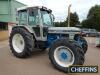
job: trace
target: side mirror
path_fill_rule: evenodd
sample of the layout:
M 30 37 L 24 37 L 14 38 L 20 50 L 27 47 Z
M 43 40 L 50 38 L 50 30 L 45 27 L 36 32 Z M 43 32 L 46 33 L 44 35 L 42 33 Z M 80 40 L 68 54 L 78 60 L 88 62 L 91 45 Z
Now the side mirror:
M 55 18 L 53 14 L 51 14 L 52 20 L 53 22 L 55 19 Z

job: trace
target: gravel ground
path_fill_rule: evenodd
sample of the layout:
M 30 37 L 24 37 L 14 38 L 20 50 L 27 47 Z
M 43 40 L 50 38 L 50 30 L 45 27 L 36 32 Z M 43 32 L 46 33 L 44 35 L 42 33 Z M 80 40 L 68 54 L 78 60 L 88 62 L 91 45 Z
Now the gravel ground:
M 66 75 L 66 73 L 60 72 L 58 70 L 54 69 L 50 62 L 48 58 L 48 51 L 42 52 L 34 52 L 32 56 L 32 57 L 25 59 L 21 59 L 14 57 L 10 51 L 8 44 L 8 41 L 2 41 L 4 42 L 0 42 L 0 75 Z M 85 60 L 85 64 L 83 65 L 98 65 L 100 68 L 100 48 L 96 48 L 95 45 L 95 38 L 86 38 L 88 42 L 89 46 L 89 48 L 86 54 Z M 100 72 L 96 74 L 77 74 L 80 75 L 100 75 Z M 68 73 L 67 75 L 69 75 Z

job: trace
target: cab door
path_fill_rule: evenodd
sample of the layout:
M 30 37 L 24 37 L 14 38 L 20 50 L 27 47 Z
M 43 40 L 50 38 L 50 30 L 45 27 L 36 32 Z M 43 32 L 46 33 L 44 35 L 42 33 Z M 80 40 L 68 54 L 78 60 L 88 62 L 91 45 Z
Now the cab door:
M 42 35 L 43 33 L 42 38 L 45 40 L 47 40 L 48 31 L 48 27 L 52 26 L 52 21 L 50 12 L 49 12 L 45 10 L 40 9 L 42 10 L 40 10 L 41 14 L 42 25 L 41 29 L 42 27 Z
M 42 40 L 41 37 L 42 39 L 41 34 L 41 28 L 39 16 L 39 12 L 37 8 L 30 8 L 28 11 L 29 14 L 28 19 L 28 23 L 31 28 L 32 28 L 34 35 L 37 41 L 38 39 L 38 41 Z

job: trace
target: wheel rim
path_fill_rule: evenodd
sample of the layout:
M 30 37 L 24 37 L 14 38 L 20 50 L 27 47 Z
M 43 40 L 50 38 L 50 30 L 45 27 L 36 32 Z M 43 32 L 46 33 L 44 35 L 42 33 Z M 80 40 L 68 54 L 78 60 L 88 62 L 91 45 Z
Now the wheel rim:
M 12 43 L 13 47 L 16 52 L 19 53 L 23 52 L 25 46 L 25 42 L 23 36 L 20 34 L 16 34 L 13 36 Z
M 75 59 L 74 56 L 73 52 L 67 47 L 63 46 L 59 46 L 61 47 L 57 47 L 54 52 L 54 58 L 57 64 L 58 64 L 63 67 L 68 67 L 73 64 Z

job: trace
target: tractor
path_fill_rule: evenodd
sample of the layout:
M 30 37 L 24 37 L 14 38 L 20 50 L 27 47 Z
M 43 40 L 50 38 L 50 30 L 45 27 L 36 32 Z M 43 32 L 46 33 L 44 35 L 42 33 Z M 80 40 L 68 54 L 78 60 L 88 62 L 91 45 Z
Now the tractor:
M 88 46 L 86 40 L 82 37 L 80 29 L 75 27 L 55 27 L 54 24 L 54 20 L 55 18 L 53 14 L 52 15 L 52 10 L 49 9 L 43 6 L 35 6 L 33 7 L 22 7 L 17 9 L 17 22 L 16 26 L 13 26 L 9 37 L 9 41 L 10 49 L 14 56 L 18 57 L 19 58 L 26 58 L 32 55 L 33 52 L 37 49 L 41 49 L 41 51 L 45 51 L 46 49 L 50 50 L 48 52 L 49 58 L 51 62 L 51 63 L 55 68 L 59 70 L 67 73 L 68 71 L 69 66 L 74 65 L 83 65 L 85 60 L 85 54 L 87 50 Z

